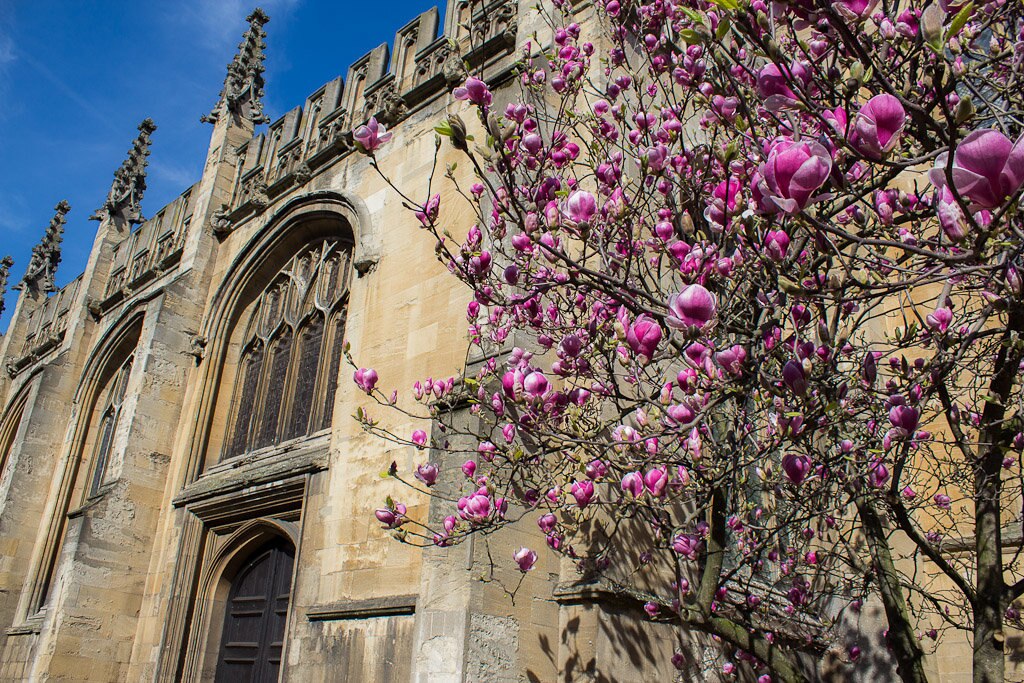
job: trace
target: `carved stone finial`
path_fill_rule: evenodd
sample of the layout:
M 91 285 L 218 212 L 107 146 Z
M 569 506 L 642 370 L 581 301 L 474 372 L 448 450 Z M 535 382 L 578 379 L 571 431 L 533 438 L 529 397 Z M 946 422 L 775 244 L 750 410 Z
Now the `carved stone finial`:
M 202 122 L 216 122 L 224 111 L 249 118 L 254 124 L 269 123 L 270 119 L 263 111 L 264 80 L 263 75 L 266 44 L 264 40 L 267 34 L 262 28 L 269 20 L 268 15 L 257 7 L 246 19 L 249 24 L 232 62 L 228 64 L 226 77 L 219 101 L 210 114 L 201 117 Z
M 0 315 L 2 315 L 5 310 L 5 297 L 10 268 L 13 266 L 14 262 L 13 258 L 8 255 L 0 259 Z
M 45 232 L 43 239 L 33 249 L 29 265 L 23 279 L 16 289 L 22 289 L 27 287 L 31 290 L 47 292 L 56 291 L 55 280 L 56 270 L 61 260 L 61 246 L 67 214 L 71 208 L 67 200 L 63 200 L 55 206 L 55 214 Z
M 139 133 L 120 168 L 115 172 L 113 182 L 106 201 L 89 219 L 94 220 L 102 220 L 119 215 L 131 225 L 143 222 L 140 203 L 146 189 L 146 169 L 150 152 L 151 136 L 157 127 L 151 118 L 146 118 L 138 127 Z

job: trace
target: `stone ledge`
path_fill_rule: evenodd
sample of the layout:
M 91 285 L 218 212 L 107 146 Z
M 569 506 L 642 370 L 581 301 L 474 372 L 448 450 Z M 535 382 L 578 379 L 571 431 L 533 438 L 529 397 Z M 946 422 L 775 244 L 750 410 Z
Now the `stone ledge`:
M 559 583 L 553 591 L 553 598 L 559 605 L 566 605 L 590 603 L 616 603 L 622 605 L 630 605 L 643 604 L 644 598 L 640 596 L 630 594 L 603 581 L 592 581 L 588 582 L 567 582 Z
M 306 610 L 307 619 L 312 622 L 325 621 L 354 620 L 392 616 L 411 615 L 415 613 L 417 601 L 417 595 L 403 595 L 352 601 L 344 601 L 314 606 Z
M 327 469 L 329 458 L 329 432 L 312 437 L 308 437 L 265 450 L 248 454 L 219 463 L 211 467 L 194 482 L 183 488 L 173 500 L 174 507 L 190 506 L 199 501 L 242 489 L 280 481 L 297 475 Z
M 41 631 L 42 626 L 45 618 L 45 611 L 42 610 L 26 619 L 20 624 L 17 624 L 7 629 L 5 633 L 9 636 L 38 635 Z

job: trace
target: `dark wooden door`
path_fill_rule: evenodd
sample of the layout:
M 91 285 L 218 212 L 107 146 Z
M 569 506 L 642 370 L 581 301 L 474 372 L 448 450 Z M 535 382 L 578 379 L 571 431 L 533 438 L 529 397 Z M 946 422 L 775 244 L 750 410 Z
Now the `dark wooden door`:
M 271 683 L 278 680 L 280 669 L 294 558 L 294 550 L 288 541 L 280 540 L 269 544 L 256 551 L 239 572 L 230 588 L 215 679 L 219 683 Z

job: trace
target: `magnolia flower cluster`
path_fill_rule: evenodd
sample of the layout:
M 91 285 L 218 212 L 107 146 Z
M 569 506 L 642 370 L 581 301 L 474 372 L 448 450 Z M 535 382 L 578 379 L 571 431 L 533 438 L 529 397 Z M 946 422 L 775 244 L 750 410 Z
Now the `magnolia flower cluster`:
M 615 30 L 600 63 L 576 24 L 554 27 L 551 50 L 523 49 L 520 83 L 529 95 L 504 105 L 478 73 L 454 89 L 449 124 L 437 129 L 468 156 L 466 113 L 477 117 L 490 149 L 472 159 L 480 177 L 459 186 L 476 215 L 465 238 L 452 238 L 436 192 L 413 210 L 420 227 L 437 238 L 437 256 L 473 293 L 465 311 L 477 374 L 462 381 L 426 379 L 412 393 L 437 418 L 441 398 L 458 397 L 481 426 L 447 518 L 422 536 L 440 546 L 508 522 L 522 510 L 534 516 L 548 546 L 593 572 L 633 562 L 622 575 L 670 561 L 683 569 L 644 608 L 652 618 L 682 614 L 682 603 L 712 596 L 711 612 L 744 617 L 743 631 L 771 641 L 752 614 L 810 612 L 828 589 L 828 574 L 844 563 L 827 544 L 855 525 L 855 499 L 883 500 L 890 509 L 957 511 L 961 493 L 910 473 L 909 459 L 940 450 L 927 428 L 949 402 L 949 422 L 973 439 L 984 424 L 985 407 L 938 395 L 937 386 L 957 371 L 940 365 L 1024 295 L 1017 233 L 1008 229 L 1024 182 L 1024 142 L 1006 137 L 1000 120 L 976 116 L 966 88 L 938 88 L 936 79 L 908 73 L 908 52 L 953 81 L 978 71 L 979 28 L 949 16 L 959 8 L 894 6 L 863 0 L 695 4 L 599 2 Z M 696 592 L 685 571 L 725 534 L 731 559 L 775 580 L 771 591 L 722 585 Z M 592 551 L 580 538 L 607 520 L 642 522 L 648 537 L 605 551 Z M 444 425 L 403 438 L 421 455 L 448 446 Z M 372 119 L 353 136 L 366 153 L 377 153 L 390 135 Z M 696 500 L 703 505 L 724 488 L 730 509 L 717 519 L 679 510 Z M 434 462 L 419 462 L 413 474 L 417 488 L 433 489 L 442 475 Z M 390 503 L 377 518 L 397 534 L 410 528 L 404 509 Z M 873 337 L 867 326 L 898 317 L 884 303 L 898 299 L 903 328 Z M 537 552 L 522 546 L 510 559 L 525 574 L 538 562 Z M 917 308 L 908 283 L 943 291 Z M 931 528 L 912 538 L 930 553 L 943 539 Z M 867 57 L 893 65 L 899 80 L 864 68 Z M 353 379 L 368 394 L 378 381 L 372 370 L 360 369 Z M 765 680 L 762 661 L 743 650 L 735 656 Z M 1016 53 L 1016 43 L 992 36 L 989 49 Z M 856 38 L 856 52 L 841 52 L 846 31 Z M 992 317 L 971 327 L 978 309 Z

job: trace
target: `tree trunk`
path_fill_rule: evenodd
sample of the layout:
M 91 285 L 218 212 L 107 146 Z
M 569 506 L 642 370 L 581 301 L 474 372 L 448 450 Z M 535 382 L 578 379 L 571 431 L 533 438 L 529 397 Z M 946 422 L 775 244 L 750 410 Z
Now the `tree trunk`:
M 879 583 L 881 596 L 888 623 L 888 639 L 897 663 L 897 671 L 903 683 L 927 683 L 927 677 L 924 671 L 923 662 L 924 653 L 921 649 L 909 616 L 909 611 L 890 551 L 884 526 L 871 500 L 862 497 L 857 500 L 858 511 L 867 540 Z
M 1005 670 L 1003 620 L 1006 587 L 1003 574 L 1001 531 L 1001 473 L 1003 454 L 1002 444 L 1007 440 L 1002 423 L 1023 355 L 1018 337 L 1024 326 L 1024 312 L 1014 307 L 1009 313 L 1008 323 L 994 365 L 994 372 L 982 417 L 975 474 L 975 535 L 977 595 L 974 606 L 973 657 L 973 683 L 1003 683 Z

